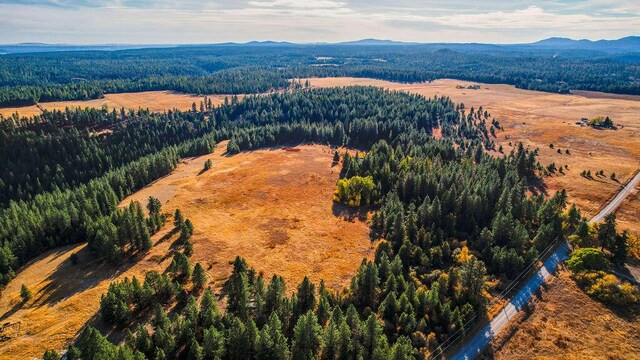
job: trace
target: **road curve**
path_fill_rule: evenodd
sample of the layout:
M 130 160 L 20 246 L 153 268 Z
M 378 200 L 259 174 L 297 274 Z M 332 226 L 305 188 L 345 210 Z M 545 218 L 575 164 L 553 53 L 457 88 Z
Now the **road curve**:
M 567 258 L 570 250 L 568 244 L 565 240 L 548 258 L 538 270 L 535 274 L 512 299 L 492 320 L 475 334 L 460 351 L 451 358 L 457 360 L 466 360 L 476 358 L 496 335 L 506 326 L 511 318 L 526 304 L 532 296 L 549 277 L 555 270 L 560 263 Z M 640 181 L 640 172 L 638 172 L 613 199 L 596 215 L 589 221 L 593 223 L 601 221 L 607 215 L 614 211 L 631 192 L 637 185 Z
M 590 220 L 593 223 L 601 222 L 604 218 L 615 210 L 629 194 L 630 194 L 640 181 L 640 171 L 635 174 L 635 175 L 620 191 L 614 198 L 614 199 L 607 204 L 601 211 Z

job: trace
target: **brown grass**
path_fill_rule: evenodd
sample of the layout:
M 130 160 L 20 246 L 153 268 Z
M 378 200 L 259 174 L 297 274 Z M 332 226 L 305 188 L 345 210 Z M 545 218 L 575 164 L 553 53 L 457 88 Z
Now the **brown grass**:
M 237 255 L 245 257 L 249 264 L 268 278 L 275 274 L 283 275 L 291 291 L 307 275 L 314 281 L 324 279 L 329 287 L 339 289 L 349 284 L 350 279 L 362 259 L 371 256 L 373 248 L 368 236 L 368 226 L 347 209 L 333 203 L 332 198 L 339 171 L 339 166 L 332 167 L 332 150 L 325 146 L 305 146 L 254 151 L 228 157 L 223 154 L 226 144 L 222 142 L 214 155 L 196 158 L 180 165 L 177 171 L 123 201 L 123 205 L 132 200 L 144 202 L 150 195 L 159 198 L 164 205 L 164 211 L 173 212 L 177 207 L 195 224 L 193 260 L 206 264 L 205 268 L 216 278 L 225 278 L 230 272 L 229 262 Z M 213 162 L 213 168 L 199 175 L 205 161 L 210 158 Z
M 129 276 L 136 276 L 143 278 L 145 273 L 151 270 L 162 270 L 170 263 L 171 258 L 158 262 L 169 250 L 169 243 L 165 242 L 156 246 L 142 259 L 134 259 L 118 266 L 113 266 L 95 259 L 84 244 L 63 247 L 39 257 L 24 267 L 2 292 L 0 299 L 0 323 L 21 321 L 21 335 L 0 344 L 0 359 L 23 359 L 41 356 L 46 350 L 51 348 L 60 350 L 72 339 L 77 336 L 86 323 L 96 318 L 100 297 L 107 289 L 110 282 Z M 25 304 L 21 303 L 20 288 L 23 283 L 32 291 L 33 298 Z M 80 260 L 79 265 L 72 265 L 69 258 L 74 251 L 78 253 Z
M 333 151 L 325 146 L 299 146 L 288 152 L 283 149 L 260 150 L 228 157 L 223 154 L 227 146 L 223 142 L 213 154 L 183 161 L 174 172 L 123 201 L 122 206 L 133 200 L 145 201 L 151 195 L 158 197 L 164 205 L 163 210 L 169 212 L 179 208 L 195 225 L 193 262 L 200 262 L 208 273 L 210 287 L 219 288 L 230 273 L 231 263 L 237 254 L 245 257 L 250 265 L 268 277 L 278 273 L 285 278 L 290 292 L 307 274 L 316 282 L 323 278 L 329 287 L 339 289 L 347 286 L 362 259 L 372 257 L 375 245 L 369 241 L 367 224 L 345 208 L 333 205 L 332 196 L 339 171 L 339 166 L 332 167 Z M 0 323 L 22 321 L 22 331 L 20 336 L 0 344 L 0 360 L 40 357 L 48 348 L 61 349 L 78 334 L 87 322 L 98 325 L 97 314 L 100 297 L 112 281 L 135 275 L 142 279 L 145 273 L 152 270 L 164 271 L 171 260 L 171 242 L 178 238 L 175 233 L 169 241 L 158 242 L 173 227 L 169 224 L 153 237 L 155 246 L 145 255 L 114 266 L 96 260 L 88 251 L 85 244 L 64 247 L 48 253 L 27 264 L 2 292 L 0 299 Z M 33 299 L 21 305 L 20 284 L 24 284 L 33 292 Z M 214 167 L 200 175 L 204 162 L 210 158 Z M 75 252 L 79 254 L 80 264 L 73 266 L 68 258 Z
M 161 112 L 176 108 L 180 110 L 190 110 L 194 101 L 198 107 L 204 96 L 194 95 L 168 91 L 148 91 L 146 92 L 107 94 L 101 99 L 95 99 L 83 101 L 68 101 L 44 102 L 31 106 L 12 108 L 0 108 L 0 114 L 6 117 L 10 116 L 17 111 L 20 116 L 31 116 L 41 114 L 41 109 L 52 110 L 63 110 L 68 107 L 71 108 L 84 108 L 89 107 L 100 108 L 105 104 L 111 109 L 121 110 L 121 108 L 137 110 L 139 108 L 148 109 L 153 112 Z M 230 97 L 233 95 L 207 95 L 212 101 L 212 105 L 218 105 L 224 103 L 225 97 Z
M 582 209 L 585 216 L 593 216 L 614 194 L 621 184 L 609 179 L 610 174 L 614 172 L 621 183 L 627 181 L 640 166 L 640 116 L 640 101 L 635 97 L 619 97 L 593 92 L 583 95 L 565 95 L 518 89 L 510 85 L 480 84 L 480 89 L 474 90 L 465 87 L 476 83 L 447 79 L 418 84 L 402 84 L 379 80 L 354 78 L 313 78 L 309 80 L 313 87 L 360 85 L 375 86 L 421 94 L 428 97 L 447 95 L 455 101 L 464 103 L 467 108 L 482 106 L 498 120 L 506 131 L 497 131 L 497 144 L 502 145 L 506 154 L 513 148 L 509 143 L 516 145 L 519 141 L 532 149 L 540 148 L 539 162 L 545 166 L 554 161 L 558 167 L 568 165 L 564 175 L 558 173 L 543 180 L 550 195 L 561 189 L 567 189 L 570 202 L 574 202 Z M 575 123 L 583 117 L 591 118 L 598 115 L 610 116 L 616 124 L 623 125 L 617 130 L 598 130 L 588 127 L 581 127 Z M 622 223 L 632 230 L 639 231 L 638 217 Z M 588 180 L 579 175 L 584 170 L 591 170 L 595 180 Z M 605 177 L 595 177 L 595 171 L 605 170 Z M 570 149 L 570 156 L 565 153 L 566 149 Z M 550 149 L 549 144 L 554 144 L 554 149 Z M 561 154 L 556 153 L 561 148 Z
M 638 186 L 632 192 L 622 203 L 616 211 L 617 220 L 620 227 L 624 229 L 628 229 L 637 236 L 640 236 L 640 186 Z
M 640 357 L 640 327 L 639 308 L 613 310 L 586 295 L 572 280 L 568 271 L 561 271 L 547 286 L 535 305 L 535 311 L 525 314 L 521 312 L 519 321 L 513 321 L 491 344 L 491 350 L 496 359 L 555 359 L 559 357 L 566 359 L 631 359 Z

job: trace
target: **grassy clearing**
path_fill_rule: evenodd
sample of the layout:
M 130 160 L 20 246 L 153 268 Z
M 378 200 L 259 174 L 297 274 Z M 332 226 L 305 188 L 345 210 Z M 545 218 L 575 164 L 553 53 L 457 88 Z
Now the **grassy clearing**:
M 42 109 L 49 110 L 63 110 L 67 107 L 72 108 L 83 108 L 88 107 L 101 108 L 104 104 L 110 109 L 114 108 L 118 110 L 121 108 L 137 110 L 139 108 L 148 109 L 153 112 L 162 112 L 176 108 L 180 110 L 190 110 L 194 101 L 198 107 L 204 96 L 187 94 L 169 91 L 148 91 L 146 92 L 107 94 L 101 99 L 95 99 L 83 101 L 69 101 L 43 102 L 36 105 L 13 108 L 0 108 L 0 114 L 6 117 L 10 116 L 17 111 L 20 116 L 31 116 L 40 114 Z M 207 95 L 211 100 L 213 105 L 218 105 L 224 103 L 225 96 L 230 98 L 233 95 Z
M 347 286 L 363 258 L 373 257 L 374 245 L 369 239 L 366 221 L 339 205 L 334 205 L 332 198 L 339 172 L 339 166 L 332 166 L 333 151 L 325 146 L 301 146 L 290 149 L 267 149 L 230 156 L 225 156 L 226 143 L 221 143 L 215 153 L 183 161 L 173 173 L 124 200 L 122 206 L 133 200 L 145 201 L 150 195 L 161 199 L 164 212 L 172 213 L 178 207 L 194 224 L 194 254 L 191 260 L 203 264 L 208 275 L 210 287 L 218 289 L 231 272 L 231 263 L 236 255 L 243 256 L 251 266 L 268 277 L 275 273 L 284 277 L 291 292 L 306 274 L 315 282 L 324 279 L 328 287 L 339 289 Z M 163 240 L 172 226 L 168 225 L 153 237 L 154 246 L 145 256 L 114 266 L 96 261 L 83 244 L 58 249 L 31 261 L 8 285 L 0 297 L 0 318 L 2 323 L 22 321 L 22 335 L 0 344 L 0 359 L 34 358 L 50 348 L 62 349 L 88 323 L 101 327 L 97 314 L 100 297 L 107 289 L 110 282 L 135 275 L 141 278 L 150 270 L 163 271 L 171 261 L 171 244 L 179 234 L 174 234 Z M 20 288 L 23 283 L 32 291 L 33 299 L 21 305 Z M 69 259 L 73 253 L 79 253 L 79 265 L 73 265 Z M 213 167 L 202 174 L 203 165 L 210 158 Z

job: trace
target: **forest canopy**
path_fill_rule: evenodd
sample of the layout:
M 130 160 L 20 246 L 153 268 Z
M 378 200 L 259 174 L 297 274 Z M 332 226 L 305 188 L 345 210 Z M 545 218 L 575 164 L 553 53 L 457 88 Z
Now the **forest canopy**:
M 461 47 L 455 50 L 426 46 L 402 46 L 398 47 L 329 45 L 323 46 L 268 46 L 213 45 L 207 46 L 128 50 L 15 54 L 0 56 L 0 106 L 20 106 L 55 100 L 82 100 L 100 98 L 106 93 L 134 92 L 156 90 L 169 90 L 198 94 L 233 94 L 262 92 L 287 86 L 287 80 L 291 78 L 341 76 L 365 77 L 402 82 L 422 82 L 442 78 L 452 78 L 479 82 L 512 84 L 520 88 L 565 93 L 571 90 L 589 90 L 629 94 L 640 94 L 640 65 L 636 62 L 592 54 L 554 53 L 531 53 L 480 51 Z

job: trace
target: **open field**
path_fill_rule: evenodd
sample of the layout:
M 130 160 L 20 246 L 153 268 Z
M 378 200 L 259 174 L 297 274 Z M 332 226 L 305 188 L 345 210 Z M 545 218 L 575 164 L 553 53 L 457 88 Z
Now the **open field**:
M 498 359 L 556 359 L 560 353 L 564 359 L 628 359 L 640 357 L 640 309 L 629 309 L 613 310 L 586 295 L 572 280 L 568 271 L 561 271 L 547 286 L 534 306 L 535 311 L 518 315 L 519 319 L 511 323 L 491 344 L 492 354 L 486 356 Z
M 31 116 L 41 114 L 42 109 L 49 110 L 63 110 L 68 107 L 71 108 L 84 108 L 89 107 L 100 108 L 104 105 L 118 110 L 123 107 L 126 109 L 148 108 L 151 112 L 161 112 L 176 108 L 180 110 L 187 110 L 192 108 L 194 101 L 198 107 L 204 96 L 194 95 L 168 91 L 148 91 L 146 92 L 107 94 L 101 99 L 95 99 L 83 101 L 71 101 L 43 102 L 36 105 L 13 108 L 0 108 L 0 114 L 6 117 L 10 116 L 17 111 L 20 116 Z M 211 100 L 213 105 L 218 105 L 223 103 L 225 98 L 233 95 L 207 95 Z
M 195 225 L 193 262 L 201 262 L 213 277 L 222 279 L 231 273 L 229 263 L 237 255 L 245 257 L 249 265 L 269 278 L 274 274 L 283 275 L 291 291 L 307 274 L 314 282 L 324 279 L 328 287 L 338 289 L 348 285 L 361 260 L 373 254 L 373 247 L 368 235 L 368 225 L 350 214 L 344 207 L 333 203 L 332 196 L 339 173 L 339 166 L 332 166 L 332 150 L 325 146 L 302 146 L 286 150 L 280 148 L 243 153 L 229 157 L 225 156 L 226 143 L 220 143 L 214 155 L 195 158 L 180 166 L 175 172 L 123 201 L 126 205 L 132 200 L 143 202 L 150 196 L 158 197 L 163 204 L 163 211 L 173 212 L 178 207 Z M 205 161 L 210 158 L 213 163 L 212 169 L 199 175 Z
M 510 85 L 481 84 L 449 79 L 437 80 L 430 83 L 412 84 L 403 84 L 371 79 L 349 78 L 313 78 L 309 81 L 313 87 L 360 85 L 375 86 L 421 94 L 427 97 L 438 96 L 450 96 L 454 101 L 464 103 L 467 108 L 482 106 L 498 120 L 505 131 L 496 131 L 498 145 L 502 145 L 507 154 L 518 141 L 533 149 L 540 148 L 539 160 L 543 167 L 555 161 L 557 167 L 568 165 L 568 169 L 564 169 L 565 175 L 557 173 L 544 179 L 549 195 L 563 188 L 568 191 L 570 202 L 575 202 L 583 211 L 583 215 L 591 218 L 611 198 L 622 183 L 629 179 L 640 166 L 640 100 L 632 100 L 637 97 L 612 98 L 607 94 L 590 92 L 586 95 L 565 95 L 518 89 Z M 582 117 L 591 118 L 599 115 L 609 116 L 619 125 L 618 130 L 601 130 L 575 125 Z M 640 231 L 637 217 L 635 222 L 627 220 L 624 224 L 633 231 Z M 584 170 L 590 170 L 593 175 L 591 180 L 579 175 Z M 594 176 L 601 168 L 605 173 L 604 177 Z M 609 179 L 614 171 L 619 182 Z M 481 85 L 477 90 L 469 89 L 469 85 Z
M 129 276 L 137 276 L 142 279 L 145 273 L 152 270 L 162 271 L 170 263 L 171 258 L 163 258 L 163 254 L 169 253 L 169 243 L 165 242 L 155 246 L 144 258 L 132 260 L 116 266 L 96 261 L 86 248 L 86 244 L 67 246 L 47 253 L 37 258 L 24 267 L 2 292 L 0 299 L 0 322 L 21 322 L 21 335 L 0 344 L 0 359 L 25 359 L 39 357 L 49 348 L 61 349 L 72 339 L 77 336 L 86 323 L 96 318 L 101 295 L 107 291 L 110 282 Z M 22 284 L 27 285 L 34 297 L 25 304 L 21 304 L 20 289 Z M 68 259 L 74 251 L 78 253 L 80 261 L 76 266 Z
M 219 288 L 231 271 L 231 263 L 237 254 L 245 257 L 250 265 L 268 277 L 275 273 L 284 277 L 291 292 L 306 274 L 316 282 L 323 278 L 331 289 L 346 287 L 364 257 L 373 257 L 374 246 L 369 239 L 367 224 L 331 201 L 339 171 L 339 166 L 332 166 L 332 150 L 325 146 L 302 146 L 291 149 L 275 149 L 255 151 L 228 157 L 224 155 L 227 143 L 221 143 L 213 154 L 183 161 L 173 173 L 121 202 L 123 206 L 133 200 L 145 201 L 151 195 L 158 197 L 164 205 L 163 211 L 172 212 L 178 207 L 194 224 L 194 252 L 191 261 L 203 263 L 209 277 L 209 286 Z M 0 344 L 0 359 L 30 358 L 40 356 L 48 348 L 60 349 L 73 339 L 87 322 L 95 323 L 101 294 L 105 293 L 111 281 L 134 275 L 142 278 L 146 272 L 153 270 L 163 271 L 171 261 L 171 244 L 179 234 L 174 234 L 169 241 L 160 241 L 172 228 L 169 224 L 152 238 L 156 245 L 143 256 L 115 266 L 96 261 L 83 244 L 64 247 L 39 257 L 24 267 L 2 292 L 0 299 L 0 322 L 22 322 L 21 336 Z M 33 299 L 21 305 L 20 288 L 23 283 L 33 292 Z M 213 160 L 213 168 L 199 175 L 207 158 Z M 69 258 L 73 252 L 79 253 L 80 263 L 73 266 Z

